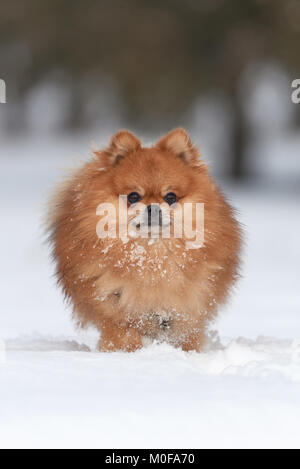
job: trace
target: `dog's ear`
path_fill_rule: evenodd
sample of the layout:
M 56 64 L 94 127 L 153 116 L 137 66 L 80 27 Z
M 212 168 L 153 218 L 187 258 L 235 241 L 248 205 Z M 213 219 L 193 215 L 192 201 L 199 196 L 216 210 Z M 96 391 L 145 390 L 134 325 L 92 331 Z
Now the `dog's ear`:
M 139 150 L 141 147 L 141 143 L 139 139 L 129 131 L 122 130 L 118 132 L 111 138 L 109 146 L 105 151 L 94 151 L 95 155 L 103 159 L 108 166 L 116 165 L 120 160 L 128 154 L 135 151 Z
M 174 154 L 185 162 L 188 163 L 196 163 L 200 155 L 199 154 L 198 150 L 194 145 L 190 137 L 184 129 L 180 128 L 172 131 L 160 140 L 159 141 L 156 146 L 159 150 L 168 151 Z
M 112 157 L 112 163 L 115 164 L 122 158 L 128 154 L 135 151 L 139 150 L 141 147 L 141 143 L 139 139 L 135 135 L 128 131 L 123 130 L 117 133 L 112 137 L 110 142 L 109 151 Z

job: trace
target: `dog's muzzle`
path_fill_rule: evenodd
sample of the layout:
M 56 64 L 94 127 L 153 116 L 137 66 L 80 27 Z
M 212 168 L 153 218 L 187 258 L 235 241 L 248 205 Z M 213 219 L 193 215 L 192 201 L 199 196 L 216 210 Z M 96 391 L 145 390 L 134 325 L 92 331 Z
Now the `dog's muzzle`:
M 159 205 L 155 204 L 152 204 L 147 206 L 148 220 L 148 226 L 150 227 L 154 226 L 155 227 L 160 226 L 161 228 L 162 224 L 162 211 Z

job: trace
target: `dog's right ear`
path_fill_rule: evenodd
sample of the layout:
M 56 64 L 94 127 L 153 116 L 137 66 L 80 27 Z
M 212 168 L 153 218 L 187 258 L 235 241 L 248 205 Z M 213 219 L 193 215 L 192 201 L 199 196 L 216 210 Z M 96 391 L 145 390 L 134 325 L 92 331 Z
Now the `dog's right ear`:
M 107 166 L 112 166 L 118 164 L 120 160 L 130 153 L 134 152 L 141 149 L 141 143 L 139 139 L 135 135 L 128 131 L 123 130 L 118 132 L 111 138 L 109 147 L 103 151 L 94 151 L 94 154 L 102 159 Z

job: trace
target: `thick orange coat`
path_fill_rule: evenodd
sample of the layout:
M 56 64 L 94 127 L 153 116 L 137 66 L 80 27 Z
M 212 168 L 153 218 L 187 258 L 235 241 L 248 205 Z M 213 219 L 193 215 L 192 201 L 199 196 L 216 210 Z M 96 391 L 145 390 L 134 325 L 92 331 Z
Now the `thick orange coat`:
M 72 301 L 75 318 L 81 326 L 92 324 L 101 331 L 100 350 L 121 350 L 134 351 L 142 346 L 144 337 L 166 341 L 185 350 L 201 350 L 205 342 L 207 325 L 215 317 L 219 305 L 224 303 L 238 276 L 241 233 L 232 209 L 212 180 L 197 150 L 184 130 L 179 129 L 170 133 L 151 148 L 142 148 L 139 140 L 129 132 L 122 131 L 114 136 L 108 149 L 99 152 L 60 189 L 51 204 L 51 220 L 50 229 L 54 257 L 57 264 L 57 276 L 67 298 Z M 99 216 L 96 212 L 100 203 L 113 203 L 117 208 L 119 195 L 125 195 L 136 190 L 140 193 L 145 204 L 157 203 L 161 204 L 165 193 L 170 190 L 178 196 L 180 205 L 186 202 L 205 203 L 205 232 L 204 247 L 196 249 L 186 249 L 185 239 L 160 239 L 153 243 L 146 239 L 130 239 L 126 244 L 120 239 L 99 239 L 96 232 Z

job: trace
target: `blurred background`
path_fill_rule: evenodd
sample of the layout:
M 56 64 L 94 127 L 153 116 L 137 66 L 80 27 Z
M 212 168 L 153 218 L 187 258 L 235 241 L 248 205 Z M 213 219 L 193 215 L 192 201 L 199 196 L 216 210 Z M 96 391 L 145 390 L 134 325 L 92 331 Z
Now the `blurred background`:
M 245 247 L 243 277 L 237 292 L 222 319 L 216 326 L 221 334 L 255 336 L 260 334 L 290 336 L 299 333 L 300 294 L 299 290 L 300 226 L 300 105 L 292 104 L 292 81 L 300 77 L 300 2 L 296 0 L 93 0 L 27 0 L 23 2 L 11 0 L 0 5 L 0 78 L 6 81 L 8 103 L 0 105 L 0 147 L 1 261 L 0 282 L 5 313 L 0 317 L 0 333 L 5 337 L 37 331 L 43 334 L 74 334 L 67 311 L 56 289 L 47 248 L 41 241 L 43 237 L 42 220 L 50 190 L 64 175 L 62 170 L 86 159 L 90 146 L 106 145 L 111 134 L 121 127 L 136 131 L 148 144 L 174 127 L 185 126 L 199 146 L 214 175 L 240 213 L 240 219 L 245 227 Z

